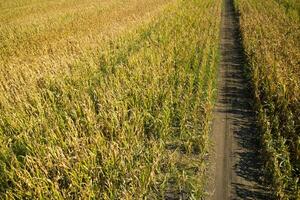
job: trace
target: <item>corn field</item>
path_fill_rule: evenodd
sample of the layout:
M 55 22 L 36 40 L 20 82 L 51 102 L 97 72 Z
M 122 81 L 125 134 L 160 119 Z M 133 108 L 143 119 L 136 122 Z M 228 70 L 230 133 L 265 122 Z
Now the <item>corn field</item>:
M 211 136 L 212 123 L 218 90 L 217 79 L 221 57 L 220 44 L 224 1 L 220 0 L 11 0 L 0 0 L 0 199 L 204 199 L 209 197 L 212 166 L 211 160 L 213 142 Z M 241 38 L 246 58 L 245 71 L 253 93 L 257 121 L 265 167 L 268 175 L 265 179 L 277 199 L 300 199 L 300 48 L 300 0 L 234 0 L 235 8 L 238 13 Z
M 299 99 L 300 89 L 300 14 L 299 16 L 300 6 L 299 1 L 293 0 L 269 0 L 261 1 L 255 0 L 251 1 L 241 0 L 236 0 L 236 6 L 240 14 L 240 20 L 241 28 L 245 50 L 249 63 L 248 69 L 250 78 L 252 82 L 258 115 L 258 121 L 260 125 L 262 136 L 262 141 L 264 148 L 264 155 L 266 162 L 266 168 L 271 178 L 271 183 L 278 199 L 300 199 L 300 184 L 299 180 L 300 174 L 300 107 Z
M 208 164 L 206 160 L 208 156 L 210 125 L 216 86 L 216 73 L 219 60 L 219 27 L 221 16 L 221 1 L 181 0 L 91 0 L 85 1 L 79 0 L 57 1 L 17 0 L 8 1 L 0 0 L 0 136 L 0 199 L 148 199 L 181 198 L 199 199 L 206 196 L 205 188 Z

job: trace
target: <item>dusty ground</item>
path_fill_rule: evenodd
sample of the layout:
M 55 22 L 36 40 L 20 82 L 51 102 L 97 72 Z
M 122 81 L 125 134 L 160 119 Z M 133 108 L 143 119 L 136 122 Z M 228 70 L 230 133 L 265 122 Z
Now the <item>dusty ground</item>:
M 214 121 L 213 126 L 213 139 L 215 144 L 214 169 L 213 176 L 215 176 L 212 199 L 222 200 L 231 199 L 271 199 L 267 189 L 262 184 L 264 175 L 262 168 L 262 163 L 259 154 L 259 138 L 255 124 L 255 114 L 252 108 L 252 101 L 249 86 L 244 72 L 245 62 L 245 57 L 243 53 L 243 49 L 241 44 L 238 18 L 234 9 L 233 0 L 225 0 L 222 18 L 221 43 L 221 51 L 222 57 L 220 67 L 218 85 L 219 89 Z

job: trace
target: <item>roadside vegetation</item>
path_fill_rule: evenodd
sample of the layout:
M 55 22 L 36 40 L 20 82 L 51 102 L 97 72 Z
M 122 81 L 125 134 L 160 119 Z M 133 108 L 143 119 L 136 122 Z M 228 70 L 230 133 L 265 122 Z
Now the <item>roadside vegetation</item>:
M 172 1 L 162 0 L 128 0 L 124 1 L 104 0 L 102 4 L 95 0 L 84 1 L 80 0 L 56 1 L 12 0 L 14 1 L 0 1 L 0 57 L 0 199 L 149 199 L 178 198 L 200 199 L 206 196 L 205 191 L 210 124 L 216 85 L 216 75 L 219 58 L 219 36 L 221 1 L 181 0 Z
M 236 7 L 240 14 L 240 22 L 243 40 L 246 53 L 249 63 L 249 74 L 252 81 L 258 114 L 258 119 L 262 133 L 262 139 L 266 163 L 266 170 L 270 173 L 271 180 L 277 199 L 300 199 L 300 117 L 300 104 L 299 100 L 300 96 L 300 40 L 299 1 L 291 0 L 266 0 L 262 1 L 258 0 L 249 1 L 245 0 L 236 0 Z

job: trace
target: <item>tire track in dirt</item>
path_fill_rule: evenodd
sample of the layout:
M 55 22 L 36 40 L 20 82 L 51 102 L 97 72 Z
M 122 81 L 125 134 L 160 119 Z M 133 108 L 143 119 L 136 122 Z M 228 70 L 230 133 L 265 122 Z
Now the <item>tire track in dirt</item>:
M 221 38 L 221 60 L 218 81 L 218 98 L 214 114 L 213 131 L 213 137 L 215 149 L 214 162 L 214 169 L 213 176 L 215 176 L 212 199 L 222 200 L 231 199 L 270 199 L 270 195 L 266 188 L 262 184 L 264 175 L 262 168 L 262 164 L 259 152 L 259 137 L 257 129 L 255 125 L 255 114 L 252 107 L 253 101 L 247 80 L 243 68 L 246 64 L 240 37 L 239 20 L 234 8 L 233 0 L 224 0 L 224 5 L 222 13 Z

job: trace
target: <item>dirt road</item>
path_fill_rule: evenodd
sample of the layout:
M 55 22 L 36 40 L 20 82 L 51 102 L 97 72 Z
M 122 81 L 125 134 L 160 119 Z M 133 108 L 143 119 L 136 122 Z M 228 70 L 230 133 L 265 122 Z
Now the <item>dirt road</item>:
M 214 157 L 215 167 L 214 174 L 215 178 L 213 199 L 221 200 L 232 199 L 271 199 L 265 187 L 261 183 L 263 179 L 261 160 L 259 154 L 259 137 L 255 125 L 255 115 L 252 108 L 252 101 L 249 88 L 249 84 L 245 78 L 244 67 L 245 59 L 240 39 L 239 24 L 238 18 L 234 9 L 233 0 L 224 0 L 224 7 L 222 15 L 221 44 L 221 53 L 222 55 L 219 74 L 218 85 L 218 97 L 213 126 L 213 137 L 215 144 L 215 159 Z

